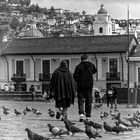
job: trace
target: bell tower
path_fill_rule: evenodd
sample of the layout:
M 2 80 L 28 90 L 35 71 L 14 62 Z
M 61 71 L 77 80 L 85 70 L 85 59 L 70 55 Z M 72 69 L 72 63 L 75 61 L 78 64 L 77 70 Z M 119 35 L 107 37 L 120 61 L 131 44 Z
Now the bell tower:
M 103 4 L 101 4 L 100 8 L 96 15 L 95 14 L 94 29 L 94 35 L 112 35 L 112 25 L 111 18 L 107 11 L 107 9 L 106 11 Z

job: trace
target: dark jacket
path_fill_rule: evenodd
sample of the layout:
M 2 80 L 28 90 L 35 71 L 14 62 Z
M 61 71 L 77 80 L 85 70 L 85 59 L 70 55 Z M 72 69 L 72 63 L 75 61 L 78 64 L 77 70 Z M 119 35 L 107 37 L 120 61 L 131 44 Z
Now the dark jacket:
M 75 71 L 73 76 L 76 82 L 77 82 L 77 86 L 78 90 L 87 89 L 91 90 L 93 87 L 93 73 L 94 75 L 97 71 L 97 68 L 96 70 L 95 65 L 88 61 L 83 61 L 81 62 L 76 66 Z
M 34 86 L 31 86 L 29 89 L 30 92 L 35 92 L 35 90 Z
M 55 100 L 70 99 L 71 103 L 74 103 L 74 98 L 76 93 L 75 82 L 71 74 L 71 73 L 67 67 L 60 67 L 58 68 L 53 72 L 50 83 L 49 88 L 50 86 L 50 94 L 54 94 L 55 95 L 51 95 L 49 96 L 54 96 L 54 98 Z
M 116 88 L 117 87 L 113 87 L 114 93 L 113 94 L 113 98 L 116 99 L 118 95 Z

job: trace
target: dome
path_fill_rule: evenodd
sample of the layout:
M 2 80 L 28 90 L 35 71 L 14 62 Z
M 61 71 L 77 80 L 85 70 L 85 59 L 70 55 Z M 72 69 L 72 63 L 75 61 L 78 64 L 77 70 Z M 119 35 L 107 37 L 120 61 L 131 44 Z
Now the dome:
M 20 33 L 20 37 L 34 38 L 40 38 L 45 37 L 43 35 L 39 30 L 35 29 L 31 29 L 24 31 Z
M 104 5 L 102 3 L 100 10 L 99 8 L 98 14 L 107 14 L 108 13 L 107 10 L 104 9 Z

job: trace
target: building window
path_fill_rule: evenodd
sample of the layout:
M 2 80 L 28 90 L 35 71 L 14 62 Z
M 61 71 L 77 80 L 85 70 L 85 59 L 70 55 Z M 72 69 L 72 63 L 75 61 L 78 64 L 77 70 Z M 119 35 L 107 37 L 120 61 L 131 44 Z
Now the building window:
M 118 69 L 117 71 L 118 65 L 117 61 L 118 63 L 117 58 L 109 58 L 109 72 L 112 73 L 117 73 Z
M 138 67 L 138 85 L 140 85 L 140 67 Z
M 50 74 L 50 60 L 42 60 L 42 73 L 48 75 L 46 74 Z
M 101 26 L 99 29 L 99 33 L 103 33 L 103 28 Z
M 16 74 L 20 74 L 19 75 L 24 73 L 23 68 L 24 68 L 23 61 L 16 61 Z

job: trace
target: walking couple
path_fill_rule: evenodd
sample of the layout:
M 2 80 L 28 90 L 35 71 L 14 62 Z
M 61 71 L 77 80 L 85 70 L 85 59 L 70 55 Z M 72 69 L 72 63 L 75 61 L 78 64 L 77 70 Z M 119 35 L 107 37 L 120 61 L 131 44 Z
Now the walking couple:
M 78 100 L 79 120 L 80 122 L 84 120 L 85 118 L 85 116 L 88 120 L 91 116 L 92 98 L 93 78 L 93 73 L 94 75 L 97 71 L 97 68 L 96 70 L 95 65 L 88 61 L 88 56 L 86 55 L 82 55 L 81 57 L 81 61 L 76 67 L 73 76 L 72 75 L 68 67 L 68 65 L 66 61 L 64 60 L 62 60 L 59 67 L 53 72 L 50 83 L 50 96 L 54 98 L 55 100 L 55 107 L 59 109 L 61 108 L 63 109 L 62 114 L 63 112 L 63 118 L 66 118 L 67 114 L 67 109 L 71 106 L 69 105 L 74 104 L 74 99 L 77 93 Z M 84 107 L 85 105 L 85 109 Z

